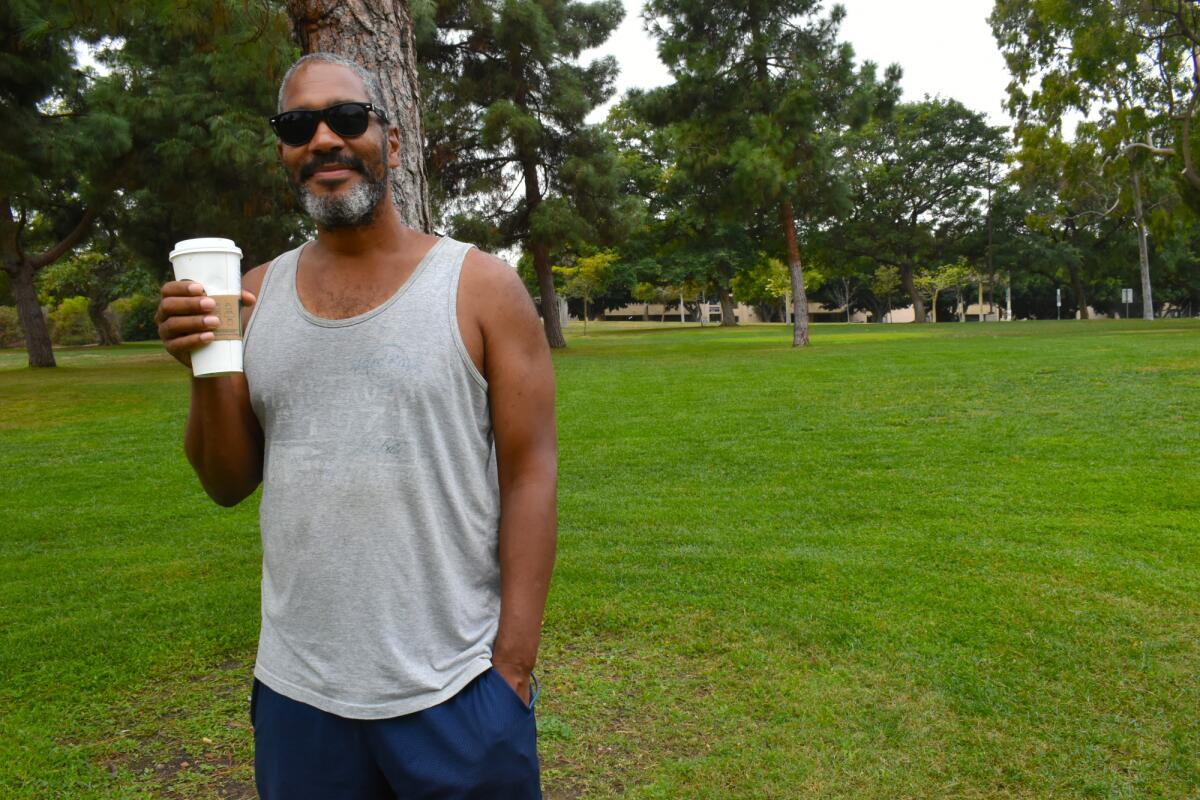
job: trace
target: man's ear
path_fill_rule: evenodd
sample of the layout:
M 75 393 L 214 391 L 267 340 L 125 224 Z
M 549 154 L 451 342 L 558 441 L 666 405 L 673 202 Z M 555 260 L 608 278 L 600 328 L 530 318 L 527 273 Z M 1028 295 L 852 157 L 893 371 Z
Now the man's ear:
M 283 163 L 282 154 L 282 148 L 283 146 L 281 142 L 277 140 L 275 149 L 276 149 L 277 158 L 281 164 Z
M 390 125 L 387 132 L 388 142 L 388 164 L 389 168 L 398 168 L 400 165 L 399 152 L 400 154 L 400 134 L 398 126 L 394 125 Z

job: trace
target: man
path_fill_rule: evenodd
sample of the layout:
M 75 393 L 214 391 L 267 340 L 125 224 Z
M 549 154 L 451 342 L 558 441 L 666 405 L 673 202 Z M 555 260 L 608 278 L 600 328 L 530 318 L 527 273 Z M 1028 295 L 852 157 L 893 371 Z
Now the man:
M 553 374 L 547 345 L 526 288 L 506 263 L 466 246 L 405 227 L 391 201 L 388 169 L 397 167 L 400 142 L 374 77 L 350 60 L 315 53 L 298 61 L 283 79 L 276 118 L 279 158 L 301 204 L 317 223 L 317 239 L 247 273 L 243 279 L 244 375 L 193 380 L 184 448 L 206 491 L 220 505 L 234 506 L 263 484 L 260 513 L 263 547 L 262 620 L 251 714 L 256 729 L 256 783 L 267 800 L 390 798 L 539 798 L 531 683 L 555 548 L 556 457 Z M 215 304 L 195 282 L 166 283 L 157 315 L 166 349 L 186 366 L 192 350 L 213 339 Z

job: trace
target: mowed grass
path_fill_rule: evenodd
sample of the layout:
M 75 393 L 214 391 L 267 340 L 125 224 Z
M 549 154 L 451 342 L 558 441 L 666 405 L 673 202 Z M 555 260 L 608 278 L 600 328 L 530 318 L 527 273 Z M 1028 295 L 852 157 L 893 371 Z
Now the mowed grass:
M 540 745 L 547 798 L 1196 798 L 1200 783 L 1200 323 L 1168 320 L 921 326 L 816 326 L 810 350 L 795 352 L 782 325 L 731 329 L 632 325 L 571 329 L 569 350 L 556 354 L 560 442 L 560 544 L 541 657 Z M 25 370 L 23 352 L 0 355 L 0 795 L 15 798 L 252 797 L 252 741 L 246 705 L 258 623 L 259 553 L 255 498 L 230 511 L 207 502 L 180 451 L 188 378 L 153 345 L 62 351 L 58 371 Z

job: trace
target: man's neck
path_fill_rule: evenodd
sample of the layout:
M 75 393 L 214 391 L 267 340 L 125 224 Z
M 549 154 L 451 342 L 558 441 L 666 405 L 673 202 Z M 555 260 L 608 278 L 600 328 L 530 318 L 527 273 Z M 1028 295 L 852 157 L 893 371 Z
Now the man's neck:
M 390 198 L 386 196 L 381 202 L 373 219 L 367 225 L 351 228 L 326 229 L 318 225 L 316 248 L 323 257 L 342 263 L 369 263 L 377 256 L 388 254 L 393 255 L 404 247 L 419 232 L 405 225 Z

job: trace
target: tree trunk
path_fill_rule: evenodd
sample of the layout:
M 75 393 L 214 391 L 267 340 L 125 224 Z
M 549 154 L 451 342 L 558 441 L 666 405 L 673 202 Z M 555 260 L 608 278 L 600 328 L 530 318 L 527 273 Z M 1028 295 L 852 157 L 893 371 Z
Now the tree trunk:
M 74 227 L 52 247 L 36 255 L 25 255 L 20 245 L 22 229 L 26 222 L 24 214 L 15 219 L 10 197 L 1 197 L 0 202 L 0 263 L 9 275 L 12 291 L 18 307 L 18 316 L 25 340 L 29 366 L 34 367 L 56 367 L 52 346 L 47 326 L 37 299 L 34 278 L 37 271 L 57 261 L 85 239 L 101 205 L 95 202 L 87 207 Z
M 916 288 L 912 267 L 906 264 L 900 267 L 902 284 L 913 305 L 914 311 L 914 321 L 918 323 L 922 323 L 926 322 L 926 312 L 923 299 Z
M 643 321 L 649 322 L 649 303 L 645 303 L 643 310 Z
M 719 288 L 719 296 L 721 308 L 721 326 L 728 327 L 736 326 L 737 322 L 730 292 L 726 287 Z
M 113 346 L 121 343 L 120 335 L 112 321 L 105 312 L 107 301 L 88 298 L 88 315 L 96 332 L 101 346 Z
M 531 248 L 541 296 L 541 308 L 545 333 L 550 347 L 563 349 L 566 345 L 559 316 L 558 300 L 556 295 L 551 261 L 548 247 L 542 244 L 534 244 Z
M 784 200 L 780 208 L 780 216 L 785 236 L 790 276 L 792 295 L 794 299 L 794 310 L 793 347 L 809 346 L 809 318 L 807 306 L 807 298 L 801 262 L 795 230 L 794 212 L 790 201 Z
M 53 351 L 49 331 L 38 300 L 34 280 L 34 266 L 27 261 L 22 261 L 14 268 L 8 268 L 12 292 L 17 306 L 19 320 L 26 345 L 29 367 L 56 367 Z
M 1132 171 L 1133 192 L 1135 212 L 1135 217 L 1138 233 L 1139 256 L 1142 294 L 1143 318 L 1147 320 L 1154 320 L 1154 315 L 1148 253 L 1147 233 L 1140 187 L 1140 170 L 1135 167 Z M 1185 142 L 1185 147 L 1191 144 Z
M 354 60 L 379 78 L 390 111 L 389 119 L 400 131 L 400 166 L 390 173 L 393 200 L 406 224 L 426 232 L 433 231 L 424 158 L 424 138 L 420 114 L 420 100 L 411 17 L 405 0 L 287 0 L 287 11 L 292 22 L 294 36 L 303 53 L 328 52 Z
M 1078 307 L 1079 318 L 1085 320 L 1090 318 L 1088 310 L 1088 303 L 1082 281 L 1081 273 L 1078 264 L 1072 263 L 1068 263 L 1068 272 L 1071 280 L 1072 288 Z

